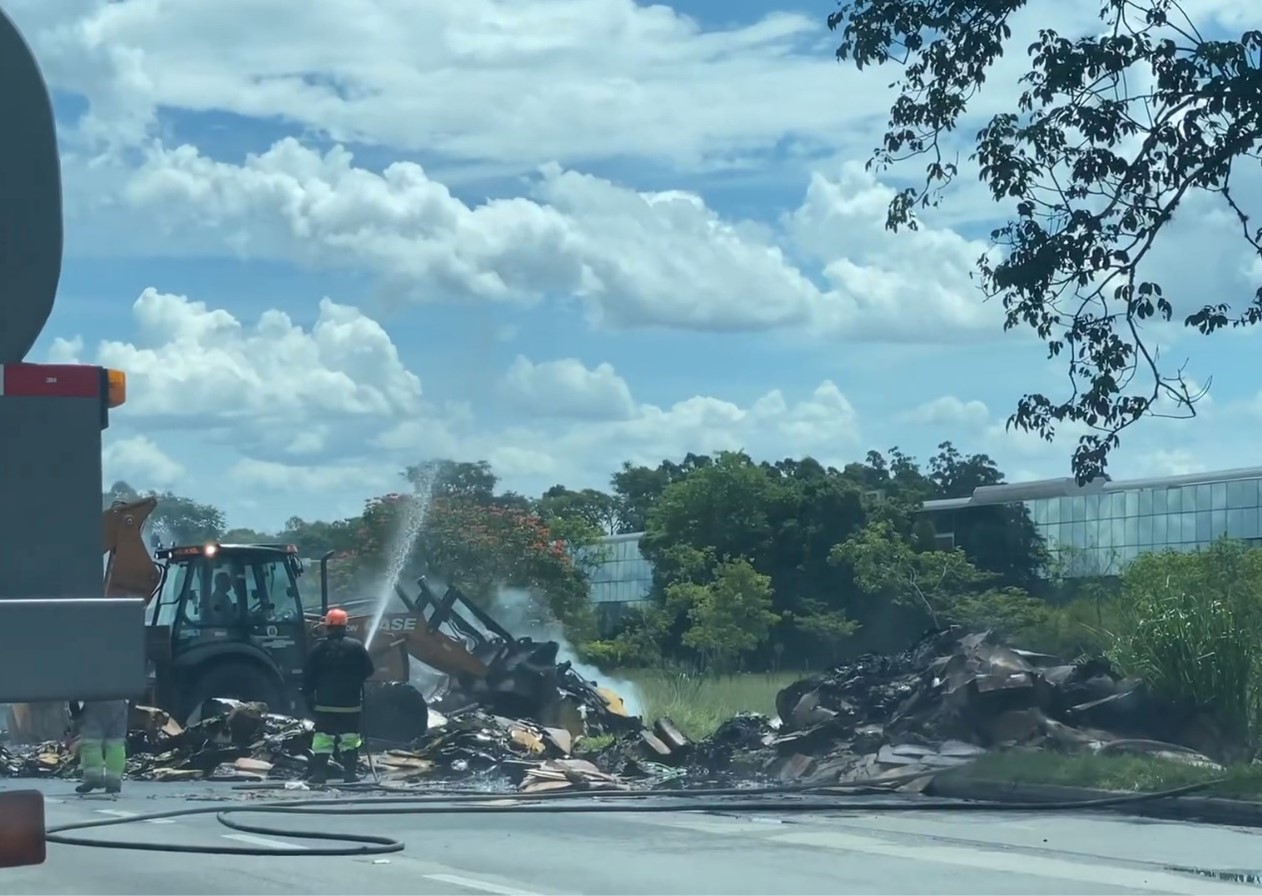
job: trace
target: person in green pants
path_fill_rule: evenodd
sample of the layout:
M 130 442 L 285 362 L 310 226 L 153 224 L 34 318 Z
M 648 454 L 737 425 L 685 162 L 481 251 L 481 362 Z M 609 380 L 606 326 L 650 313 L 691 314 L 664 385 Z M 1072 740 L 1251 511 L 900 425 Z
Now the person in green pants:
M 120 792 L 126 761 L 126 741 L 129 713 L 128 700 L 111 700 L 107 701 L 84 701 L 71 704 L 71 715 L 76 722 L 79 735 L 78 754 L 83 777 L 76 789 L 77 794 L 86 794 L 98 789 L 104 789 L 106 793 L 116 794 Z

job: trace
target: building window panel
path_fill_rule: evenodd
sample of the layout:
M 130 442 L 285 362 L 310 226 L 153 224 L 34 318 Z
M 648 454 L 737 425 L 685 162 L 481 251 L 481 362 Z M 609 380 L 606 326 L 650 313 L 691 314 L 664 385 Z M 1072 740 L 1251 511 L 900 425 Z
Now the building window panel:
M 1252 512 L 1239 508 L 1228 510 L 1226 520 L 1227 529 L 1226 534 L 1232 538 L 1245 538 L 1250 536 L 1246 534 L 1247 528 L 1246 519 L 1246 515 Z M 1257 514 L 1253 514 L 1255 520 Z
M 1094 521 L 1102 517 L 1100 502 L 1100 496 L 1096 494 L 1081 496 L 1084 504 L 1084 520 L 1089 521 Z
M 1227 511 L 1220 509 L 1211 511 L 1211 539 L 1216 540 L 1227 534 Z
M 1113 547 L 1113 521 L 1109 520 L 1102 520 L 1096 524 L 1097 528 L 1097 534 L 1096 543 L 1098 547 L 1106 549 Z
M 1262 537 L 1262 509 L 1243 509 L 1244 519 L 1243 529 L 1241 538 L 1254 539 Z
M 1154 537 L 1153 528 L 1153 517 L 1144 517 L 1136 519 L 1129 519 L 1125 521 L 1128 528 L 1134 526 L 1136 533 L 1135 537 L 1127 537 L 1123 543 L 1127 545 L 1152 546 Z
M 1196 513 L 1195 540 L 1199 543 L 1207 543 L 1211 541 L 1213 537 L 1212 532 L 1212 517 L 1211 512 L 1207 509 Z
M 1229 509 L 1239 509 L 1256 507 L 1258 503 L 1258 481 L 1254 479 L 1229 482 L 1227 486 L 1227 505 Z
M 1142 515 L 1150 515 L 1153 511 L 1151 490 L 1128 490 L 1124 495 L 1125 507 L 1124 515 L 1130 517 Z
M 1073 522 L 1071 530 L 1071 544 L 1074 549 L 1083 549 L 1087 547 L 1087 529 L 1085 521 Z
M 1197 514 L 1192 512 L 1179 514 L 1180 534 L 1179 542 L 1184 544 L 1193 543 L 1197 540 Z M 1208 529 L 1208 519 L 1206 528 Z
M 1158 498 L 1164 497 L 1164 507 L 1167 514 L 1174 515 L 1181 512 L 1182 506 L 1180 489 L 1177 487 L 1155 492 L 1154 497 L 1154 513 L 1158 512 L 1159 506 L 1156 502 Z
M 1057 498 L 1051 498 L 1043 502 L 1045 505 L 1045 521 L 1050 525 L 1058 524 L 1062 521 L 1061 510 L 1061 499 Z
M 1125 528 L 1125 534 L 1122 543 L 1132 545 L 1146 543 L 1151 544 L 1153 536 L 1152 525 L 1152 517 L 1132 517 L 1122 521 Z
M 1212 509 L 1212 488 L 1210 484 L 1200 484 L 1195 487 L 1195 510 L 1200 511 L 1208 511 Z M 1185 506 L 1184 510 L 1192 509 Z M 1184 490 L 1193 488 L 1189 486 Z
M 1170 542 L 1170 534 L 1168 525 L 1169 519 L 1178 519 L 1167 514 L 1155 514 L 1152 518 L 1152 544 L 1158 547 L 1166 545 Z
M 1227 507 L 1227 485 L 1224 481 L 1210 484 L 1210 491 L 1211 501 L 1209 510 L 1225 510 Z
M 1026 507 L 1032 522 L 1037 526 L 1047 522 L 1046 502 L 1042 500 L 1034 500 L 1027 503 Z

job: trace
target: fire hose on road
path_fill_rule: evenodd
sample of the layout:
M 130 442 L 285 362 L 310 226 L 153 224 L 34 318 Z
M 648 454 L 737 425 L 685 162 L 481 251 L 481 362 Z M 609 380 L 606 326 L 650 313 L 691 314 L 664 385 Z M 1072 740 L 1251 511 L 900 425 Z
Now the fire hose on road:
M 200 807 L 55 826 L 46 830 L 48 842 L 64 845 L 161 852 L 220 855 L 325 857 L 379 855 L 404 851 L 406 844 L 390 836 L 309 830 L 247 823 L 233 816 L 268 814 L 294 816 L 399 816 L 504 813 L 549 814 L 711 812 L 804 813 L 845 810 L 872 812 L 923 811 L 982 811 L 1025 812 L 1097 810 L 1188 795 L 1224 783 L 1217 779 L 1162 791 L 1074 801 L 1021 803 L 924 799 L 860 800 L 863 791 L 889 787 L 890 779 L 844 785 L 635 791 L 585 791 L 539 794 L 468 792 L 398 796 L 395 788 L 381 787 L 382 796 L 282 800 L 223 808 L 219 806 Z M 125 824 L 211 815 L 221 824 L 239 833 L 341 844 L 310 847 L 277 848 L 137 842 L 107 839 L 73 833 Z

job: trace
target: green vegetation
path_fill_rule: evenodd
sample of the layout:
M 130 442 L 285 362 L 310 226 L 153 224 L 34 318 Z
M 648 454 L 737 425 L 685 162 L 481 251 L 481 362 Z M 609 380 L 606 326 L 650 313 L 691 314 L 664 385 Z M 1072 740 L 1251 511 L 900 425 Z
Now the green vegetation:
M 801 673 L 763 673 L 688 675 L 681 673 L 640 671 L 631 673 L 643 705 L 644 716 L 649 719 L 668 717 L 690 738 L 697 739 L 710 735 L 723 722 L 740 712 L 751 711 L 775 717 L 775 698 L 780 690 L 801 677 Z
M 1154 792 L 1226 778 L 1205 795 L 1252 799 L 1262 799 L 1262 765 L 1240 763 L 1230 766 L 1224 771 L 1190 765 L 1182 762 L 1150 757 L 1088 754 L 1069 755 L 1047 752 L 1010 751 L 986 756 L 972 765 L 951 771 L 951 775 L 987 781 L 1065 786 L 1129 792 Z
M 623 464 L 608 493 L 553 487 L 537 500 L 501 490 L 487 463 L 426 462 L 403 472 L 409 490 L 372 499 L 358 517 L 325 524 L 292 520 L 281 534 L 231 532 L 233 539 L 295 542 L 307 557 L 334 550 L 334 600 L 359 594 L 381 573 L 397 532 L 428 490 L 430 511 L 407 558 L 406 573 L 457 583 L 475 600 L 492 609 L 510 587 L 533 598 L 514 612 L 509 625 L 534 635 L 530 622 L 558 622 L 582 659 L 640 682 L 648 716 L 670 716 L 690 737 L 704 736 L 733 714 L 747 710 L 772 714 L 777 691 L 804 671 L 825 669 L 862 653 L 899 651 L 930 626 L 952 624 L 993 631 L 1019 646 L 1064 657 L 1106 654 L 1123 673 L 1142 678 L 1169 708 L 1171 734 L 1190 732 L 1185 741 L 1227 762 L 1253 758 L 1262 730 L 1262 553 L 1225 539 L 1202 551 L 1146 553 L 1115 576 L 1084 576 L 1071 550 L 1049 554 L 1022 505 L 977 507 L 944 522 L 920 511 L 925 499 L 961 497 L 1005 478 L 986 455 L 966 456 L 946 442 L 924 468 L 896 449 L 837 469 L 807 459 L 760 463 L 737 451 L 664 462 L 653 468 Z M 588 594 L 590 572 L 602 557 L 598 534 L 644 525 L 641 550 L 653 567 L 653 585 L 644 611 L 602 632 Z M 223 516 L 211 506 L 168 495 L 158 517 L 165 534 L 191 531 L 198 539 L 223 536 Z M 109 497 L 129 497 L 130 489 L 119 483 Z M 940 539 L 937 524 L 949 525 L 950 541 Z

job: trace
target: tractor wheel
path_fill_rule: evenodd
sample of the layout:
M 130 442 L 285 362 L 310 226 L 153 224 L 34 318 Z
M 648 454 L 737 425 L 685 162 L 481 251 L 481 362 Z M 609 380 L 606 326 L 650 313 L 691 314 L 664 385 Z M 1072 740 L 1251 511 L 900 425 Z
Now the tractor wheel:
M 365 687 L 361 730 L 364 737 L 369 740 L 400 746 L 409 745 L 424 736 L 428 729 L 429 711 L 425 698 L 417 688 L 406 682 L 368 682 Z
M 248 702 L 260 702 L 266 704 L 270 712 L 283 712 L 287 706 L 280 684 L 264 669 L 253 663 L 233 661 L 212 665 L 194 678 L 182 704 L 182 718 L 186 728 L 201 720 L 203 708 L 207 701 L 216 698 L 228 698 Z

